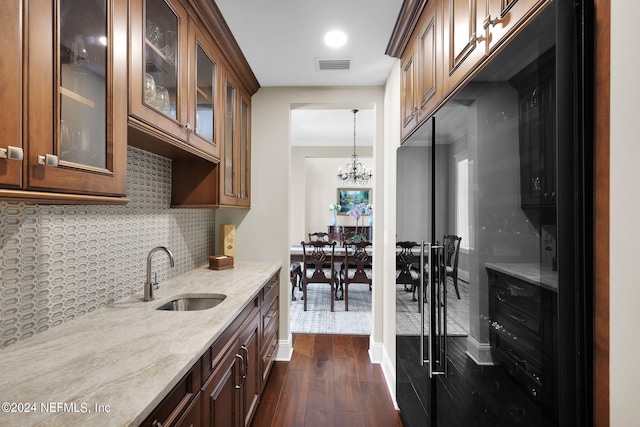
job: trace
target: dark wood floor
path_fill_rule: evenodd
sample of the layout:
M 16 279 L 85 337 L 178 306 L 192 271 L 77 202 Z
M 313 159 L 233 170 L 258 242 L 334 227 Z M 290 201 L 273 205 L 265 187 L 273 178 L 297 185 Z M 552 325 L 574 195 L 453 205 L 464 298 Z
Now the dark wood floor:
M 335 427 L 345 426 L 354 427 L 364 426 L 373 427 L 403 427 L 402 421 L 393 406 L 380 365 L 370 364 L 368 352 L 369 336 L 362 336 L 295 334 L 293 338 L 294 353 L 290 362 L 275 362 L 255 417 L 252 426 L 257 427 L 267 426 L 278 427 Z

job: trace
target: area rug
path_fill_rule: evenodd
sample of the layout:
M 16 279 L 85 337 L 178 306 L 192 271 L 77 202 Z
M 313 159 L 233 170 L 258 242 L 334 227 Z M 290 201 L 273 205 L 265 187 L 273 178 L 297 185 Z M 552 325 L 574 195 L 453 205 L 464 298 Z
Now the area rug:
M 448 305 L 447 306 L 447 335 L 452 336 L 466 336 L 469 332 L 469 284 L 459 279 L 458 283 L 461 299 L 457 298 L 452 282 L 449 280 L 447 296 Z M 419 335 L 421 331 L 420 327 L 421 315 L 418 309 L 418 302 L 412 301 L 412 293 L 405 291 L 403 285 L 397 285 L 396 290 L 396 335 Z M 428 329 L 428 318 L 425 321 L 425 333 Z
M 296 301 L 290 301 L 290 327 L 292 333 L 360 335 L 371 335 L 371 293 L 366 284 L 355 284 L 350 285 L 349 292 L 349 311 L 344 311 L 344 301 L 334 301 L 334 312 L 330 311 L 329 285 L 321 284 L 309 284 L 307 292 L 308 302 L 307 312 L 303 308 L 302 291 L 295 290 Z M 469 284 L 459 280 L 460 300 L 457 299 L 453 286 L 450 281 L 448 291 L 448 313 L 447 333 L 451 336 L 466 336 L 469 332 Z M 411 301 L 412 293 L 405 291 L 403 285 L 397 285 L 396 290 L 396 335 L 418 335 L 420 331 L 420 315 L 417 302 Z
M 371 293 L 367 284 L 354 283 L 349 286 L 349 311 L 345 311 L 344 300 L 334 302 L 334 311 L 330 312 L 330 290 L 327 284 L 316 284 L 310 283 L 307 289 L 308 306 L 306 312 L 304 311 L 301 291 L 295 291 L 296 301 L 290 301 L 290 327 L 292 333 L 326 334 L 371 335 Z

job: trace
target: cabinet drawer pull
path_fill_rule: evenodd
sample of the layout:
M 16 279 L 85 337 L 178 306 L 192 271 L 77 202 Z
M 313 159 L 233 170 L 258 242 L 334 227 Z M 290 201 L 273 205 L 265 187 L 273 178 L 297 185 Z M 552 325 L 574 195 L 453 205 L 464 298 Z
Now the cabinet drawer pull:
M 154 420 L 152 424 L 152 427 L 162 427 L 162 423 L 158 422 L 160 421 Z
M 510 357 L 516 361 L 516 363 L 524 367 L 526 366 L 526 361 L 514 353 L 513 350 L 509 349 L 508 348 L 507 353 Z
M 244 359 L 242 355 L 238 354 L 236 354 L 236 359 L 240 359 L 241 364 L 241 368 L 242 372 L 240 384 L 235 385 L 235 389 L 241 389 L 242 387 L 242 379 L 246 378 L 246 373 L 245 375 L 246 369 L 246 368 L 244 365 Z
M 274 308 L 270 310 L 269 311 L 266 316 L 266 318 L 270 319 L 274 317 L 276 315 L 277 311 L 278 310 Z
M 247 378 L 247 370 L 249 362 L 249 354 L 248 349 L 247 347 L 243 345 L 241 348 L 245 353 L 245 357 L 243 359 L 243 363 L 244 367 L 242 377 L 243 380 Z
M 23 160 L 23 149 L 20 147 L 11 146 L 7 146 L 6 150 L 5 148 L 0 148 L 0 159 L 19 160 Z
M 47 154 L 43 156 L 37 156 L 38 164 L 42 166 L 58 167 L 59 159 L 58 161 L 58 156 L 50 154 Z
M 526 323 L 526 318 L 523 317 L 511 311 L 511 312 L 506 313 L 509 317 L 521 323 Z

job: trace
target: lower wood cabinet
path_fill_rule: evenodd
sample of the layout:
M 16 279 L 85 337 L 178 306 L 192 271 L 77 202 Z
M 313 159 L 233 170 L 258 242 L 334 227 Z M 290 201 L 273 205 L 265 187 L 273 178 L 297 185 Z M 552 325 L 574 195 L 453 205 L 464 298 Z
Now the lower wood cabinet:
M 196 427 L 202 425 L 202 396 L 200 392 L 189 406 L 185 412 L 180 418 L 176 424 L 176 426 L 181 427 Z
M 232 322 L 214 343 L 209 347 L 198 361 L 151 414 L 142 425 L 147 426 L 191 426 L 246 427 L 250 425 L 259 403 L 260 397 L 271 368 L 278 348 L 279 298 L 279 270 L 265 284 L 258 294 Z
M 151 414 L 142 424 L 143 426 L 156 427 L 165 426 L 186 425 L 177 422 L 182 419 L 184 414 L 193 410 L 194 397 L 199 393 L 201 382 L 201 363 L 199 360 L 183 378 L 163 400 Z
M 230 344 L 227 350 L 224 354 L 217 368 L 205 384 L 202 390 L 204 396 L 203 409 L 203 426 L 217 426 L 240 427 L 243 425 L 243 416 L 241 412 L 241 396 L 242 380 L 241 378 L 242 362 L 239 357 L 240 347 L 240 340 L 236 337 Z
M 496 360 L 515 381 L 523 387 L 531 398 L 556 415 L 558 409 L 555 379 L 557 366 L 557 351 L 555 330 L 557 330 L 557 293 L 542 286 L 537 286 L 506 273 L 487 268 L 489 280 L 490 299 L 489 308 L 491 322 L 490 337 L 492 354 Z

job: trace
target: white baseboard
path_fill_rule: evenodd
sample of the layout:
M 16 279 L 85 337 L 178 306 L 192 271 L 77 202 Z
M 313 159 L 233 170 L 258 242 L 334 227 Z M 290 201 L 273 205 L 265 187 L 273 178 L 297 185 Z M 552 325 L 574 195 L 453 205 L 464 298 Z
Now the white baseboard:
M 386 382 L 387 388 L 392 399 L 393 404 L 395 409 L 399 411 L 399 407 L 397 403 L 396 392 L 396 374 L 395 369 L 391 362 L 391 360 L 385 348 L 381 346 L 381 365 L 384 376 Z
M 290 332 L 286 340 L 279 340 L 279 346 L 277 354 L 275 360 L 278 361 L 290 361 L 293 353 L 292 336 Z
M 368 352 L 371 363 L 375 364 L 379 364 L 382 363 L 382 357 L 383 347 L 381 343 L 375 343 L 371 337 L 370 342 L 370 347 Z
M 466 354 L 478 365 L 483 365 L 490 366 L 495 365 L 491 353 L 491 347 L 490 343 L 480 343 L 474 338 L 468 335 L 467 340 L 467 347 Z

